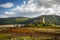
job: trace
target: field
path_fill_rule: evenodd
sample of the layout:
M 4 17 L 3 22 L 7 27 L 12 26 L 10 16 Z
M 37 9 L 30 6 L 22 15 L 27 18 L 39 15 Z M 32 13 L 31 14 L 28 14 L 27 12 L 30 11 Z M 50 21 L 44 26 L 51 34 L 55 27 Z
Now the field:
M 5 28 L 0 28 L 0 40 L 60 40 L 60 28 L 58 26 L 57 28 L 51 27 L 47 27 L 35 28 L 23 28 L 11 27 L 3 27 Z

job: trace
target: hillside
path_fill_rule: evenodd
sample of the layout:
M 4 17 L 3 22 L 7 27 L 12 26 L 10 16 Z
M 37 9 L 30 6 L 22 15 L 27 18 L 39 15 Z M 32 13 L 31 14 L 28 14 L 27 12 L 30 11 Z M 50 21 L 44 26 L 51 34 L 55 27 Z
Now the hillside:
M 60 25 L 60 16 L 54 15 L 43 15 L 35 18 L 33 18 L 29 20 L 31 24 L 32 23 L 43 23 L 43 18 L 44 16 L 45 23 L 48 24 L 53 24 Z
M 23 22 L 29 19 L 28 17 L 14 17 L 12 18 L 0 18 L 0 24 L 14 24 L 21 23 L 25 23 Z
M 45 22 L 48 24 L 53 24 L 60 25 L 60 16 L 54 15 L 46 15 L 42 16 L 45 17 Z M 39 18 L 38 17 L 38 19 L 39 19 Z
M 50 24 L 55 24 L 60 25 L 60 16 L 54 15 L 44 15 L 34 18 L 23 17 L 19 17 L 9 18 L 0 18 L 0 24 L 18 24 L 16 23 L 25 24 L 32 23 L 32 24 L 36 22 L 38 23 L 42 23 L 43 18 L 44 16 L 45 22 L 45 23 Z

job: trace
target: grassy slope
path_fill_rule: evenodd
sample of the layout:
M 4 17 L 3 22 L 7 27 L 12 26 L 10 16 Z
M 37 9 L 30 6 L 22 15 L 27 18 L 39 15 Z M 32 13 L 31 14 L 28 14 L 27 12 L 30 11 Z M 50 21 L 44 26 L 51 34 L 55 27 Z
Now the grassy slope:
M 0 40 L 3 40 L 1 39 L 6 40 L 4 39 L 8 40 L 9 36 L 13 39 L 15 38 L 17 40 L 22 39 L 20 40 L 25 39 L 35 39 L 36 37 L 37 40 L 40 39 L 53 39 L 56 35 L 57 37 L 60 36 L 60 27 L 59 29 L 57 28 L 51 28 L 53 27 L 47 28 L 49 27 L 45 28 L 47 27 L 37 28 L 16 28 L 12 27 L 14 28 L 9 27 L 11 28 L 6 28 L 5 27 L 5 30 L 0 31 Z M 0 29 L 4 29 L 4 28 L 1 28 Z M 31 37 L 31 35 L 32 35 L 32 36 Z
M 21 40 L 24 39 L 29 39 L 27 40 L 32 39 L 33 40 L 34 39 L 38 39 L 36 40 L 40 39 L 38 40 L 43 39 L 54 39 L 57 34 L 59 37 L 60 33 L 59 29 L 60 31 L 60 29 L 56 28 L 48 28 L 44 27 L 46 28 L 5 28 L 5 30 L 0 31 L 0 40 L 8 40 L 9 36 L 11 39 Z M 1 29 L 3 29 L 2 27 Z M 31 35 L 32 35 L 32 36 L 31 37 Z
M 42 16 L 34 18 L 21 17 L 11 18 L 0 18 L 0 24 L 8 24 L 21 23 L 34 23 L 35 21 L 40 22 L 40 19 L 41 21 L 43 16 L 45 17 L 45 20 L 48 25 L 49 24 L 60 24 L 60 16 L 52 15 L 43 15 Z
M 7 27 L 9 28 L 5 28 L 6 29 L 2 30 L 3 28 L 0 28 L 1 29 L 0 33 L 18 33 L 16 34 L 23 33 L 28 33 L 41 32 L 45 32 L 49 33 L 47 32 L 56 33 L 60 33 L 60 27 L 55 28 L 49 27 L 51 28 L 47 27 L 35 28 L 21 28 L 11 27 Z
M 19 23 L 23 23 L 25 21 L 29 19 L 30 18 L 24 17 L 18 17 L 14 18 L 0 18 L 0 24 L 12 24 L 17 23 L 15 24 Z

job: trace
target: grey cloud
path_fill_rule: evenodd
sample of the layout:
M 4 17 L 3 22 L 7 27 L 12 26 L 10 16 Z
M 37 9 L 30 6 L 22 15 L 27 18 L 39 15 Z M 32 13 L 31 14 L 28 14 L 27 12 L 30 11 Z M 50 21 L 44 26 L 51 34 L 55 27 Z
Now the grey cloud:
M 25 3 L 20 6 L 16 6 L 18 7 L 12 9 L 11 11 L 16 13 L 17 14 L 12 16 L 15 17 L 23 17 L 21 16 L 26 17 L 36 17 L 42 15 L 52 15 L 57 14 L 55 15 L 60 15 L 59 12 L 60 14 L 59 10 L 60 12 L 60 0 L 29 0 L 27 4 L 25 4 Z M 11 16 L 10 14 L 9 18 Z
M 35 1 L 35 3 L 38 7 L 43 6 L 47 7 L 47 8 L 52 6 L 54 4 L 60 4 L 60 0 L 49 0 L 51 1 L 47 0 L 33 0 L 34 3 Z

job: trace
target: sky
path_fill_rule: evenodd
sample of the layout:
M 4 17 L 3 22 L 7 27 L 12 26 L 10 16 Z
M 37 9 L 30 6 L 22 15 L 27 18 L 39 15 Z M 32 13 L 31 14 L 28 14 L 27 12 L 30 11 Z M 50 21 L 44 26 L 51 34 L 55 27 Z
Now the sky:
M 56 15 L 60 16 L 60 0 L 0 0 L 0 18 L 4 18 L 13 17 L 32 17 L 30 18 L 37 17 L 43 15 Z

